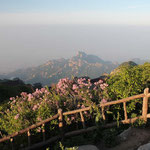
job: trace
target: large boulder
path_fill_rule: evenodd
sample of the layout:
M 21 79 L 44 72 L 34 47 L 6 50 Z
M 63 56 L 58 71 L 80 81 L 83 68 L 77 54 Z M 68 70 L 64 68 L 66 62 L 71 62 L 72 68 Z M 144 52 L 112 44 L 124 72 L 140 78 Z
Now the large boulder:
M 80 146 L 76 148 L 72 148 L 72 150 L 99 150 L 96 146 L 92 145 L 84 145 Z M 67 148 L 65 149 L 67 150 Z M 69 149 L 71 149 L 70 147 Z
M 150 150 L 150 143 L 146 143 L 148 144 L 145 144 L 139 147 L 137 150 Z
M 131 134 L 132 132 L 131 128 L 132 129 L 130 126 L 128 129 L 123 131 L 122 133 L 118 135 L 118 139 L 121 141 L 126 141 Z
M 96 146 L 92 145 L 82 145 L 84 146 L 80 146 L 79 145 L 78 150 L 98 150 L 98 148 Z

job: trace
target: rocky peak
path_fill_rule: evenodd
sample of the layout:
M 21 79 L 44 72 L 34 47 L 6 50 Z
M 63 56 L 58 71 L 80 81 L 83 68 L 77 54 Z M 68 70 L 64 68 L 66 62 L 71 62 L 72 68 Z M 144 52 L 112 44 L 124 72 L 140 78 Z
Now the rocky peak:
M 76 56 L 79 58 L 83 58 L 87 56 L 88 55 L 84 52 L 80 51 L 79 50 Z
M 71 58 L 73 59 L 70 60 L 76 61 L 80 61 L 78 60 L 85 61 L 88 63 L 102 63 L 102 64 L 106 62 L 104 61 L 100 58 L 98 56 L 86 54 L 85 52 L 79 51 L 78 51 L 77 55 Z

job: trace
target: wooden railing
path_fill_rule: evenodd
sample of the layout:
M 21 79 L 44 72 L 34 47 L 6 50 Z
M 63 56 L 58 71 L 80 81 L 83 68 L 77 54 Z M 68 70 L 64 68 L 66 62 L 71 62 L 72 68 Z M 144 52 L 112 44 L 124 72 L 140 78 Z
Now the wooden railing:
M 15 137 L 24 133 L 26 133 L 28 138 L 28 147 L 24 149 L 30 150 L 28 149 L 35 149 L 43 146 L 55 141 L 59 139 L 64 139 L 62 138 L 76 135 L 94 130 L 98 127 L 94 126 L 86 128 L 85 124 L 85 120 L 83 114 L 84 111 L 88 111 L 92 108 L 91 107 L 87 107 L 85 108 L 76 110 L 65 112 L 62 111 L 62 109 L 58 109 L 58 113 L 52 117 L 37 123 L 32 125 L 25 129 L 21 130 L 20 131 L 0 139 L 0 143 L 5 141 L 10 140 L 11 144 L 12 150 L 16 148 L 13 147 L 14 137 Z M 149 90 L 147 87 L 144 91 L 144 93 L 119 100 L 109 102 L 101 104 L 100 104 L 103 120 L 106 120 L 105 111 L 105 107 L 112 105 L 120 104 L 123 103 L 124 116 L 124 120 L 121 120 L 120 123 L 127 124 L 135 122 L 138 119 L 142 119 L 146 122 L 148 117 L 149 118 L 150 118 L 150 114 L 148 114 L 148 99 L 150 96 Z M 77 130 L 66 133 L 65 134 L 63 129 L 64 125 L 63 123 L 64 121 L 64 116 L 69 115 L 76 114 L 79 113 L 80 115 L 83 128 L 84 129 Z M 143 98 L 142 113 L 142 115 L 134 118 L 128 118 L 127 112 L 126 103 L 132 100 L 139 99 L 139 98 Z M 49 139 L 46 139 L 45 134 L 45 124 L 55 119 L 57 119 L 59 120 L 59 124 L 60 134 L 57 136 L 53 137 Z M 36 144 L 31 145 L 31 136 L 30 131 L 40 126 L 42 126 L 43 141 L 40 142 Z M 103 127 L 105 128 L 114 126 L 118 123 L 114 122 L 113 123 L 105 124 Z

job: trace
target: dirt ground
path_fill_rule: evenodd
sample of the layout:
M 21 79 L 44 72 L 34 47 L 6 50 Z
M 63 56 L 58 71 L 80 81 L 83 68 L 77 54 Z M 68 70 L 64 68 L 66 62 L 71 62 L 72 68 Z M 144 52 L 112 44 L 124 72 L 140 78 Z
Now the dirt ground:
M 142 129 L 137 128 L 133 128 L 132 127 L 131 132 L 130 136 L 126 139 L 128 140 L 122 142 L 118 145 L 112 148 L 106 148 L 102 142 L 97 144 L 96 146 L 101 150 L 137 150 L 137 149 L 139 146 L 147 143 L 150 142 L 150 128 Z

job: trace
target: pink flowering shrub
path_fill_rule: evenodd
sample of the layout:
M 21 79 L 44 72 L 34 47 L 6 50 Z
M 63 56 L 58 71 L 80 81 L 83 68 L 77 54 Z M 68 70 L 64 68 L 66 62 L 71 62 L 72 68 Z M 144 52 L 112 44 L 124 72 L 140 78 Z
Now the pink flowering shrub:
M 81 103 L 85 103 L 85 105 L 88 105 L 94 102 L 97 104 L 101 102 L 101 101 L 104 97 L 104 93 L 103 95 L 105 89 L 108 85 L 101 80 L 98 81 L 93 84 L 90 81 L 90 79 L 86 80 L 85 78 L 81 78 L 77 79 L 77 81 L 70 80 L 67 78 L 63 79 L 60 79 L 60 80 L 56 86 L 57 93 L 68 98 L 73 98 L 71 99 L 77 100 L 78 105 L 81 101 Z
M 54 86 L 49 90 L 48 88 L 36 89 L 37 90 L 33 93 L 28 94 L 24 92 L 21 93 L 20 97 L 16 97 L 10 98 L 10 101 L 8 102 L 7 109 L 1 108 L 0 111 L 0 131 L 4 131 L 8 134 L 10 134 L 20 130 L 24 128 L 29 127 L 28 126 L 57 114 L 58 108 L 62 108 L 64 112 L 67 111 L 83 108 L 90 105 L 103 103 L 107 102 L 107 101 L 104 96 L 105 90 L 108 85 L 101 80 L 93 84 L 89 81 L 91 80 L 86 80 L 85 78 L 81 78 L 76 80 L 70 80 L 67 78 L 63 78 L 65 79 L 60 79 L 60 81 Z M 66 116 L 65 119 L 68 124 L 73 121 L 79 120 L 81 119 L 76 117 L 78 116 L 71 115 L 73 116 Z M 85 113 L 84 111 L 85 118 L 90 118 L 90 114 L 87 110 Z M 57 125 L 58 121 L 57 120 L 52 122 L 53 125 Z M 41 130 L 38 128 L 37 132 Z

